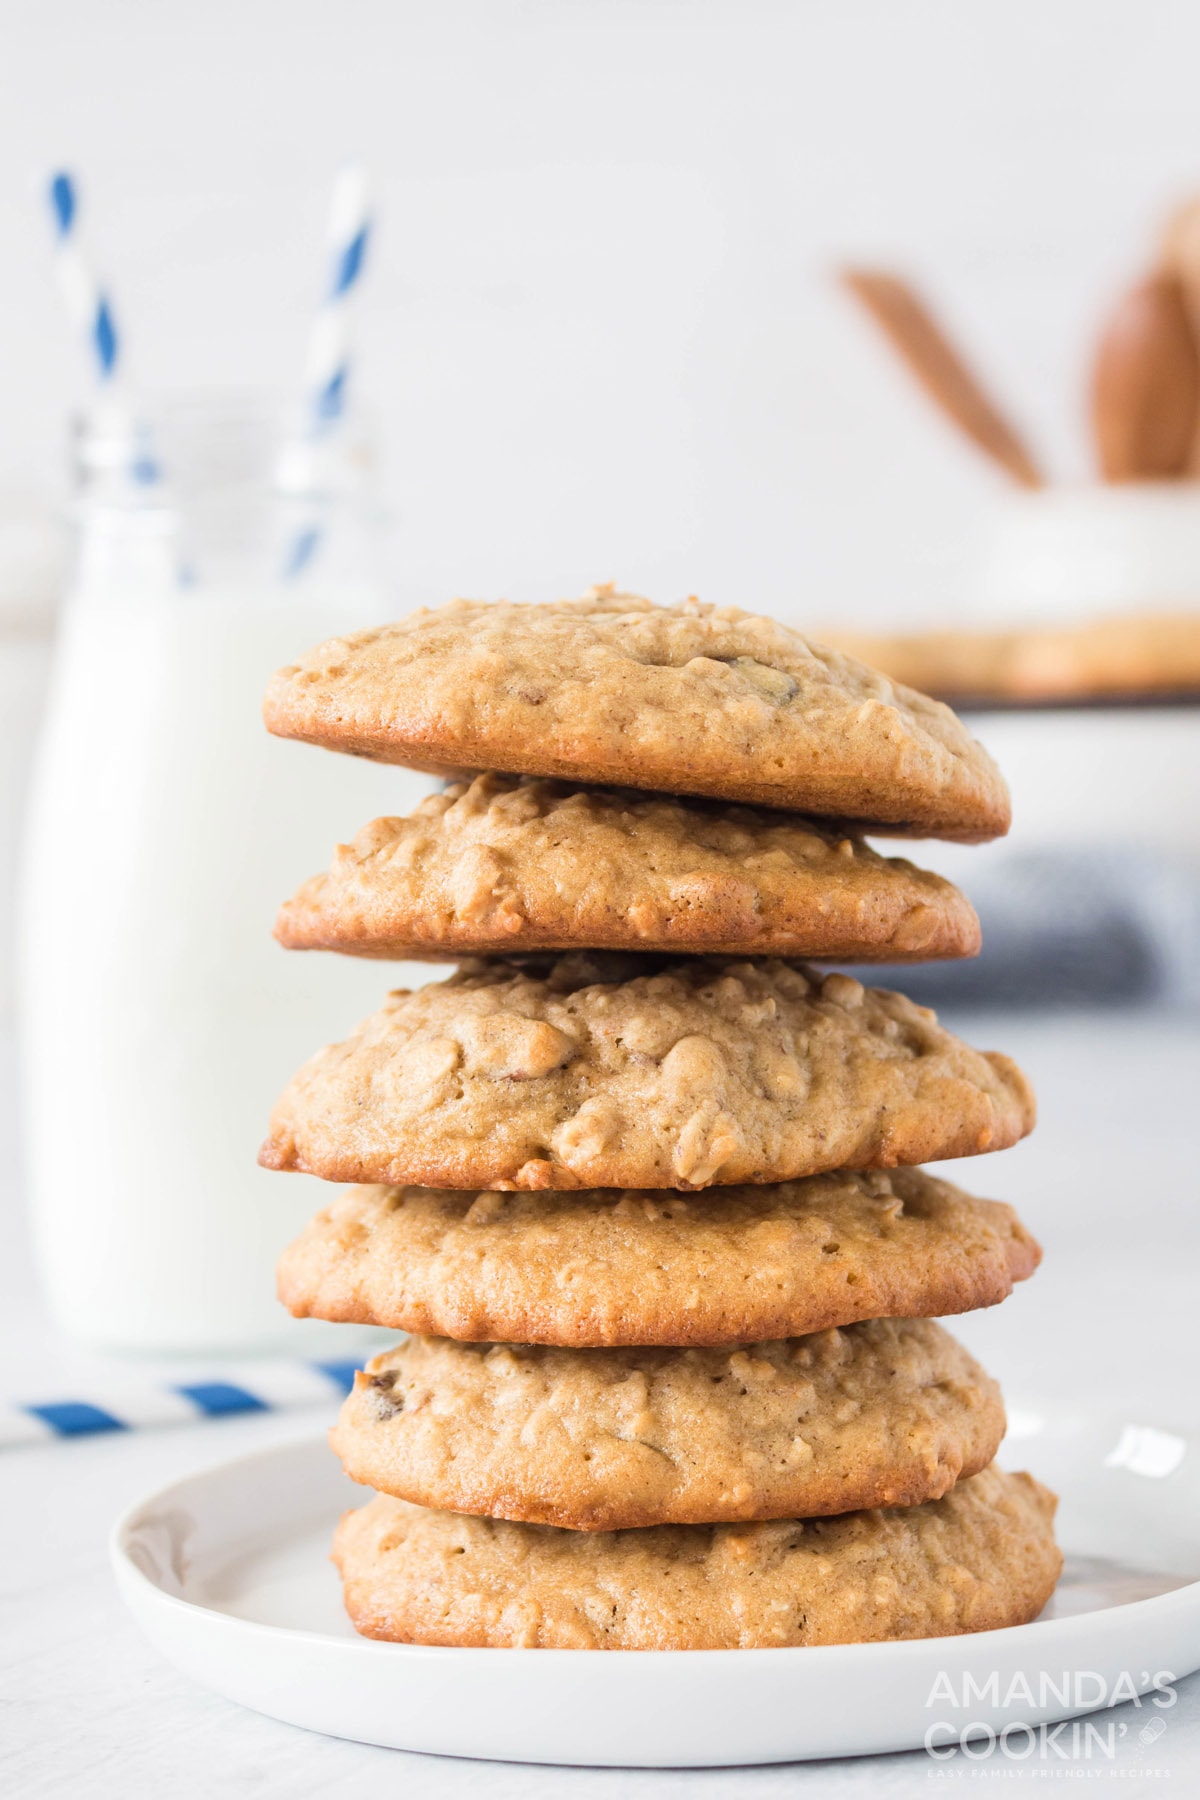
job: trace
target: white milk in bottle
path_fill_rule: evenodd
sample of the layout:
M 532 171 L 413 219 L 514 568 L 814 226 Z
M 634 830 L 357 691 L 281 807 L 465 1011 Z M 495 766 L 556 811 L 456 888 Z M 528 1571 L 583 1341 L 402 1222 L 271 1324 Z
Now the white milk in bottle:
M 206 415 L 163 433 L 167 487 L 84 498 L 77 577 L 67 603 L 31 802 L 24 881 L 22 1034 L 27 1156 L 36 1246 L 55 1317 L 70 1334 L 107 1349 L 166 1354 L 312 1347 L 334 1328 L 290 1320 L 274 1297 L 273 1266 L 283 1245 L 338 1190 L 306 1177 L 265 1172 L 254 1161 L 274 1099 L 300 1062 L 376 1007 L 389 987 L 427 978 L 433 971 L 281 949 L 270 936 L 276 905 L 373 816 L 407 811 L 431 783 L 409 772 L 270 738 L 261 722 L 261 699 L 270 672 L 328 636 L 379 622 L 390 610 L 361 553 L 344 493 L 290 510 L 267 506 L 270 435 L 257 422 L 217 415 L 217 448 Z M 277 579 L 290 533 L 310 533 L 316 546 L 299 579 Z M 197 469 L 187 454 L 197 437 L 208 446 Z

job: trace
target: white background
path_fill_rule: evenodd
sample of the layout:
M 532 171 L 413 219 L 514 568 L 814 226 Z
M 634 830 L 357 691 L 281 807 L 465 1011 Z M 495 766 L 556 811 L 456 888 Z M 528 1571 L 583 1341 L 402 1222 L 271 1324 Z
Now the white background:
M 452 592 L 543 598 L 612 575 L 663 600 L 691 591 L 808 621 L 845 615 L 909 618 L 955 611 L 975 543 L 1004 485 L 932 415 L 828 280 L 840 256 L 893 261 L 924 281 L 1058 476 L 1087 475 L 1086 374 L 1099 318 L 1116 291 L 1144 267 L 1162 213 L 1200 184 L 1200 9 L 1188 0 L 663 0 L 408 0 L 0 0 L 0 512 L 50 502 L 59 489 L 65 417 L 88 394 L 85 359 L 59 313 L 42 196 L 47 170 L 63 162 L 80 173 L 92 238 L 143 390 L 294 384 L 320 279 L 319 245 L 332 170 L 348 154 L 364 158 L 379 190 L 379 228 L 361 326 L 360 382 L 385 436 L 399 602 L 438 601 Z M 251 1440 L 259 1425 L 247 1422 L 128 1442 L 29 1452 L 12 1474 L 8 1590 L 18 1605 L 0 1664 L 19 1728 L 5 1790 L 32 1796 L 389 1793 L 706 1794 L 929 1790 L 925 1763 L 645 1778 L 438 1765 L 305 1738 L 200 1694 L 144 1648 L 118 1615 L 100 1549 L 107 1519 L 139 1490 Z M 981 1185 L 1019 1203 L 1049 1250 L 1039 1283 L 962 1332 L 1013 1386 L 1076 1393 L 1148 1422 L 1200 1424 L 1193 1392 L 1195 1031 L 1102 1019 L 995 1033 L 1027 1060 L 1046 1104 L 1045 1128 Z M 43 1392 L 61 1377 L 29 1290 L 5 1300 L 5 1386 Z M 1194 1683 L 1167 1740 L 1178 1787 L 1196 1743 Z M 1112 796 L 1119 830 L 1138 795 Z M 3 1170 L 10 1222 L 17 1186 Z
M 379 188 L 380 227 L 362 330 L 361 389 L 378 408 L 390 454 L 388 488 L 401 520 L 396 569 L 405 601 L 459 592 L 543 596 L 611 575 L 664 599 L 690 591 L 809 620 L 860 611 L 951 609 L 974 531 L 1003 484 L 932 415 L 828 279 L 842 255 L 893 260 L 926 282 L 1056 474 L 1086 473 L 1086 373 L 1099 315 L 1148 257 L 1164 209 L 1200 184 L 1200 12 L 1187 0 L 449 0 L 430 5 L 360 0 L 4 0 L 0 82 L 1 494 L 55 474 L 66 407 L 87 393 L 83 356 L 63 324 L 51 276 L 42 184 L 60 162 L 80 172 L 95 250 L 111 282 L 134 373 L 149 392 L 214 383 L 288 386 L 301 364 L 331 171 L 348 154 L 364 158 Z

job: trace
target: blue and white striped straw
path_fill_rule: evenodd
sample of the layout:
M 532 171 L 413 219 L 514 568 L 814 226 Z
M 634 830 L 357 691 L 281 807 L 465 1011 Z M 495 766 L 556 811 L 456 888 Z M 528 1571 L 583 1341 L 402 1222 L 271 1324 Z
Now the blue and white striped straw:
M 352 1388 L 356 1364 L 348 1361 L 264 1361 L 226 1368 L 206 1379 L 123 1386 L 75 1393 L 56 1398 L 0 1405 L 0 1448 L 190 1423 L 232 1416 L 330 1404 Z
M 125 472 L 138 487 L 155 487 L 163 472 L 147 425 L 134 416 L 123 388 L 123 343 L 109 295 L 95 273 L 94 265 L 83 244 L 78 186 L 72 174 L 61 169 L 51 176 L 47 189 L 55 237 L 55 260 L 60 289 L 72 324 L 82 333 L 99 398 L 95 416 L 104 418 L 110 432 L 127 441 Z
M 56 239 L 56 264 L 59 283 L 71 321 L 84 335 L 92 368 L 102 387 L 110 387 L 118 371 L 121 344 L 110 299 L 97 278 L 91 262 L 82 245 L 79 196 L 75 180 L 67 171 L 54 172 L 49 184 L 49 198 Z
M 342 169 L 335 181 L 328 227 L 328 247 L 332 259 L 327 285 L 311 331 L 305 371 L 306 410 L 310 430 L 319 431 L 337 423 L 344 416 L 350 368 L 350 321 L 352 306 L 360 290 L 370 233 L 367 180 L 363 168 L 355 163 Z
M 345 418 L 351 363 L 351 312 L 361 286 L 371 229 L 366 176 L 359 164 L 345 166 L 335 180 L 326 241 L 331 261 L 323 296 L 311 328 L 304 374 L 304 391 L 300 431 L 296 439 L 286 446 L 280 467 L 280 487 L 303 494 L 315 486 L 323 446 Z M 285 581 L 295 581 L 307 571 L 320 549 L 323 533 L 318 507 L 310 501 L 291 533 L 284 552 L 282 571 Z

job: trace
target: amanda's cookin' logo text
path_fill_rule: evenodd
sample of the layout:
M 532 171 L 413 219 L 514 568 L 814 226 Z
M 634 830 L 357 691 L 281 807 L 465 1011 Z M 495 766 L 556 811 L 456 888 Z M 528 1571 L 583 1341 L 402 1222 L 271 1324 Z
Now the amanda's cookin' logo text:
M 938 1673 L 925 1703 L 927 1709 L 943 1708 L 956 1712 L 963 1724 L 939 1716 L 928 1725 L 923 1742 L 930 1757 L 941 1762 L 959 1756 L 978 1762 L 998 1754 L 1013 1760 L 1112 1761 L 1131 1730 L 1127 1722 L 1076 1717 L 1036 1724 L 1021 1716 L 1059 1708 L 1086 1715 L 1127 1702 L 1150 1710 L 1134 1741 L 1146 1749 L 1166 1731 L 1161 1712 L 1177 1703 L 1172 1672 L 1122 1671 L 1111 1683 L 1096 1670 L 1074 1670 L 1054 1674 L 1042 1670 L 1033 1681 L 1022 1672 L 1005 1679 L 995 1670 L 980 1680 L 968 1672 L 957 1683 L 947 1670 Z M 993 1719 L 997 1713 L 1014 1712 L 1017 1716 L 998 1728 L 986 1718 L 970 1718 L 972 1708 L 986 1708 Z

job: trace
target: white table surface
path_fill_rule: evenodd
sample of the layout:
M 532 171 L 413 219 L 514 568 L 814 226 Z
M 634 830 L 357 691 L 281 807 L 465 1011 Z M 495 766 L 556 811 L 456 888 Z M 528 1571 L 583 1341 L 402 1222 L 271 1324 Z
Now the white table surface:
M 1115 1765 L 932 1765 L 923 1753 L 776 1768 L 677 1772 L 543 1769 L 407 1755 L 314 1736 L 239 1709 L 195 1687 L 158 1658 L 126 1620 L 107 1572 L 104 1538 L 115 1514 L 145 1491 L 218 1459 L 320 1428 L 320 1413 L 253 1417 L 0 1452 L 0 1794 L 18 1800 L 44 1797 L 199 1800 L 224 1792 L 267 1800 L 360 1800 L 364 1793 L 455 1800 L 460 1796 L 620 1797 L 928 1794 L 931 1782 L 1042 1778 L 1120 1780 L 1121 1793 L 1191 1792 L 1200 1779 L 1200 1676 L 1187 1680 L 1152 1753 L 1135 1748 L 1143 1716 L 1126 1706 L 1116 1716 L 1131 1726 Z M 957 1321 L 954 1328 L 1003 1381 L 1010 1398 L 1070 1397 L 1135 1422 L 1200 1429 L 1200 1174 L 1195 1145 L 1200 1102 L 1200 1020 L 1110 1013 L 1079 1018 L 990 1017 L 965 1027 L 977 1043 L 1001 1045 L 1020 1059 L 1038 1086 L 1043 1120 L 1034 1138 L 1006 1155 L 956 1169 L 969 1187 L 1016 1202 L 1046 1247 L 1045 1267 L 1004 1306 Z M 6 1147 L 0 1198 L 0 1396 L 53 1398 L 104 1372 L 87 1353 L 57 1338 L 42 1315 L 22 1241 L 13 1123 L 11 1046 L 2 1046 L 0 1140 Z

